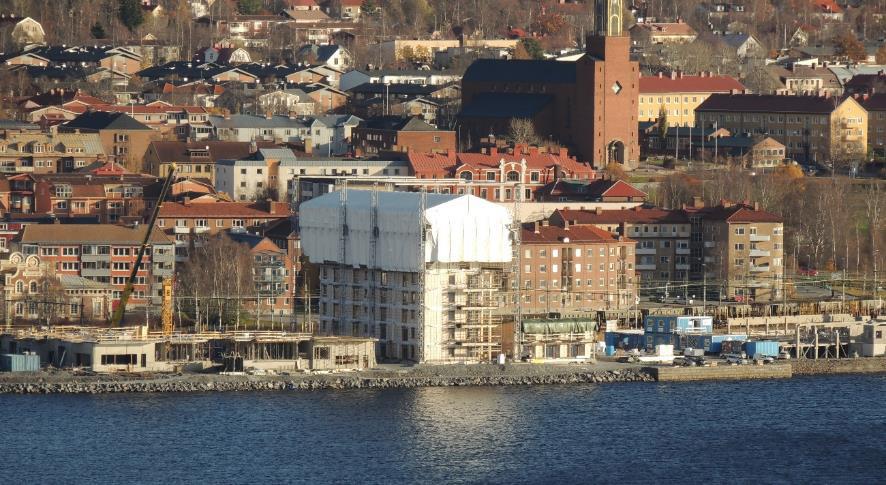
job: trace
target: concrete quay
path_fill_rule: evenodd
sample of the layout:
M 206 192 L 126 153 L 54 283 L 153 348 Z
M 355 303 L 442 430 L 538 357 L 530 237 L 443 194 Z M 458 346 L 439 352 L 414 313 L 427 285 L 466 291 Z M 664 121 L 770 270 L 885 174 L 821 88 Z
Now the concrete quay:
M 642 369 L 650 374 L 659 382 L 678 382 L 712 380 L 743 380 L 789 378 L 793 376 L 791 364 L 772 364 L 770 365 L 721 365 L 713 367 L 648 367 Z

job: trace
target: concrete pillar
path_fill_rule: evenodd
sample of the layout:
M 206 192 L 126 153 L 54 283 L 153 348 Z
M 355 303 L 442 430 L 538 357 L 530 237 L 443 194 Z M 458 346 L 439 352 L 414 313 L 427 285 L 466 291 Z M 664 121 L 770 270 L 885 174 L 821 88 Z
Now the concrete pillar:
M 815 350 L 814 359 L 818 361 L 819 355 L 819 336 L 817 328 L 817 326 L 813 326 L 814 336 L 814 342 Z
M 802 355 L 801 351 L 800 342 L 800 327 L 798 324 L 795 329 L 795 333 L 796 337 L 795 342 L 795 357 L 799 360 L 801 355 Z
M 836 334 L 836 346 L 835 353 L 836 359 L 840 359 L 840 333 L 835 328 Z

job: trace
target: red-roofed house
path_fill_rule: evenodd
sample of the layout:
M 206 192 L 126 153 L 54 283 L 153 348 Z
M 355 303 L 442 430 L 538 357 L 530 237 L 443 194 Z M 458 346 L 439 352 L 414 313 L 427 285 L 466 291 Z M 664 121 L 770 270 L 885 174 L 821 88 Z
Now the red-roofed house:
M 523 226 L 520 243 L 521 286 L 520 297 L 523 314 L 527 316 L 546 316 L 552 313 L 558 313 L 565 318 L 571 312 L 628 308 L 633 305 L 636 297 L 635 264 L 635 241 L 606 231 L 592 225 L 575 225 L 568 221 L 550 222 L 546 220 Z
M 841 21 L 843 20 L 844 12 L 842 7 L 834 0 L 810 0 L 814 10 L 814 15 L 832 20 Z
M 425 154 L 409 152 L 408 156 L 413 174 L 420 179 L 459 179 L 460 183 L 449 186 L 433 183 L 428 185 L 444 193 L 468 193 L 492 201 L 505 202 L 517 199 L 525 201 L 536 200 L 536 192 L 546 185 L 561 179 L 573 179 L 589 181 L 596 177 L 596 172 L 587 164 L 579 162 L 564 149 L 554 153 L 545 153 L 537 148 L 518 145 L 513 152 L 500 152 L 494 147 L 486 153 L 463 153 Z
M 256 203 L 228 202 L 209 199 L 197 201 L 186 198 L 181 202 L 166 202 L 161 206 L 156 225 L 175 239 L 177 261 L 186 261 L 191 246 L 200 245 L 205 237 L 223 231 L 242 232 L 249 228 L 255 228 L 272 221 L 290 217 L 289 204 L 274 202 Z
M 543 202 L 645 202 L 648 195 L 624 181 L 599 179 L 590 182 L 581 180 L 561 179 L 544 186 L 535 192 L 536 200 Z
M 745 88 L 738 80 L 729 76 L 713 75 L 706 71 L 694 76 L 686 75 L 681 72 L 672 72 L 669 76 L 660 73 L 656 76 L 640 78 L 639 87 L 639 121 L 656 121 L 660 116 L 663 108 L 666 112 L 668 124 L 672 126 L 695 126 L 695 108 L 703 102 L 713 93 L 728 93 L 744 92 Z
M 647 22 L 637 23 L 629 29 L 632 37 L 635 41 L 644 42 L 648 42 L 653 44 L 676 43 L 686 43 L 694 41 L 698 35 L 696 31 L 689 25 L 680 19 L 676 22 Z

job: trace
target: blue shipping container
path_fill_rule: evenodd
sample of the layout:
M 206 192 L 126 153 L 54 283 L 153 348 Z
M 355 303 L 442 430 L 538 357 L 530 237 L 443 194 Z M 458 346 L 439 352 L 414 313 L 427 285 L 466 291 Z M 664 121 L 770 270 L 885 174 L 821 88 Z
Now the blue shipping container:
M 769 356 L 773 357 L 778 356 L 780 349 L 780 343 L 776 341 L 752 341 L 746 343 L 745 350 L 748 357 L 753 358 L 758 355 Z
M 712 317 L 706 316 L 650 316 L 645 317 L 644 326 L 645 332 L 666 333 L 713 333 L 713 321 Z
M 610 345 L 607 345 L 605 349 L 605 355 L 610 356 L 612 356 L 616 354 L 616 350 L 614 346 Z
M 713 353 L 721 353 L 722 349 L 722 342 L 727 341 L 743 341 L 747 340 L 747 335 L 739 334 L 722 334 L 718 335 L 713 335 L 711 341 L 711 345 L 709 351 Z
M 33 372 L 40 371 L 40 359 L 39 355 L 33 354 L 2 354 L 0 357 L 0 371 L 9 372 Z

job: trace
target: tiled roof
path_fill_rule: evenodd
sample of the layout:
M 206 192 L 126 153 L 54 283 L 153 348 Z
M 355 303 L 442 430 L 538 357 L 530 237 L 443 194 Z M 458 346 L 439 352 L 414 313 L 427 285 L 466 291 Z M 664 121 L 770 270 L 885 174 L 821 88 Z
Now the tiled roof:
M 862 97 L 859 99 L 864 108 L 869 111 L 886 111 L 886 93 L 876 93 L 867 97 L 868 98 Z
M 567 62 L 543 60 L 512 60 L 490 59 L 480 59 L 473 62 L 466 71 L 463 77 L 464 82 L 511 82 L 526 83 L 571 84 L 576 82 L 576 64 L 572 62 Z
M 152 141 L 148 151 L 155 153 L 161 163 L 179 162 L 184 163 L 215 163 L 220 160 L 244 158 L 250 156 L 250 142 L 209 141 L 193 142 L 169 141 Z M 195 151 L 204 152 L 208 146 L 209 157 L 191 157 L 191 153 Z M 257 148 L 274 147 L 273 143 L 267 142 L 256 142 Z
M 691 76 L 679 74 L 672 78 L 666 75 L 649 77 L 645 76 L 640 78 L 639 85 L 640 94 L 684 92 L 694 93 L 699 92 L 717 92 L 728 93 L 734 90 L 741 91 L 745 89 L 744 85 L 734 78 L 727 76 L 711 75 Z
M 492 154 L 474 153 L 424 154 L 409 151 L 409 161 L 415 174 L 419 176 L 428 176 L 449 177 L 454 176 L 459 166 L 467 166 L 473 168 L 498 168 L 502 159 L 506 163 L 526 161 L 527 169 L 541 170 L 550 168 L 556 165 L 569 172 L 576 174 L 594 174 L 593 169 L 588 165 L 579 162 L 573 158 L 556 154 L 534 152 L 513 154 L 509 153 L 496 153 Z
M 286 211 L 273 214 L 255 204 L 236 202 L 221 202 L 191 203 L 165 202 L 160 209 L 159 217 L 172 218 L 190 218 L 205 217 L 209 218 L 230 217 L 259 218 L 278 218 L 289 217 L 290 213 Z
M 805 113 L 830 114 L 842 101 L 838 98 L 813 96 L 739 94 L 735 95 L 714 93 L 697 107 L 695 111 L 723 111 L 746 112 L 781 113 Z
M 419 118 L 415 117 L 404 118 L 397 116 L 382 116 L 363 120 L 359 125 L 360 128 L 364 128 L 382 130 L 405 131 L 436 131 L 438 130 Z
M 564 238 L 568 238 L 569 242 L 580 243 L 608 243 L 619 242 L 618 237 L 604 230 L 591 225 L 577 226 L 572 226 L 568 229 L 557 226 L 543 226 L 539 224 L 538 233 L 535 232 L 534 224 L 524 224 L 521 236 L 521 244 L 544 244 L 564 242 Z M 623 239 L 622 242 L 634 242 L 628 239 Z
M 45 245 L 62 244 L 130 244 L 134 246 L 141 244 L 147 228 L 142 224 L 135 228 L 106 224 L 35 224 L 26 226 L 22 233 L 21 240 L 22 244 L 41 244 Z M 173 242 L 161 231 L 154 231 L 151 236 L 151 243 L 171 244 Z
M 648 30 L 656 36 L 687 36 L 696 35 L 697 33 L 691 26 L 684 22 L 674 22 L 672 23 L 641 23 L 635 24 L 636 28 Z
M 759 209 L 755 210 L 752 205 L 741 203 L 726 206 L 722 205 L 711 207 L 706 207 L 699 209 L 688 209 L 691 211 L 700 215 L 705 219 L 712 220 L 724 221 L 728 223 L 780 223 L 784 220 L 775 214 Z
M 688 214 L 680 210 L 671 210 L 656 208 L 633 208 L 635 209 L 605 210 L 600 212 L 583 210 L 564 209 L 555 211 L 565 220 L 570 221 L 580 225 L 632 223 L 689 223 Z

